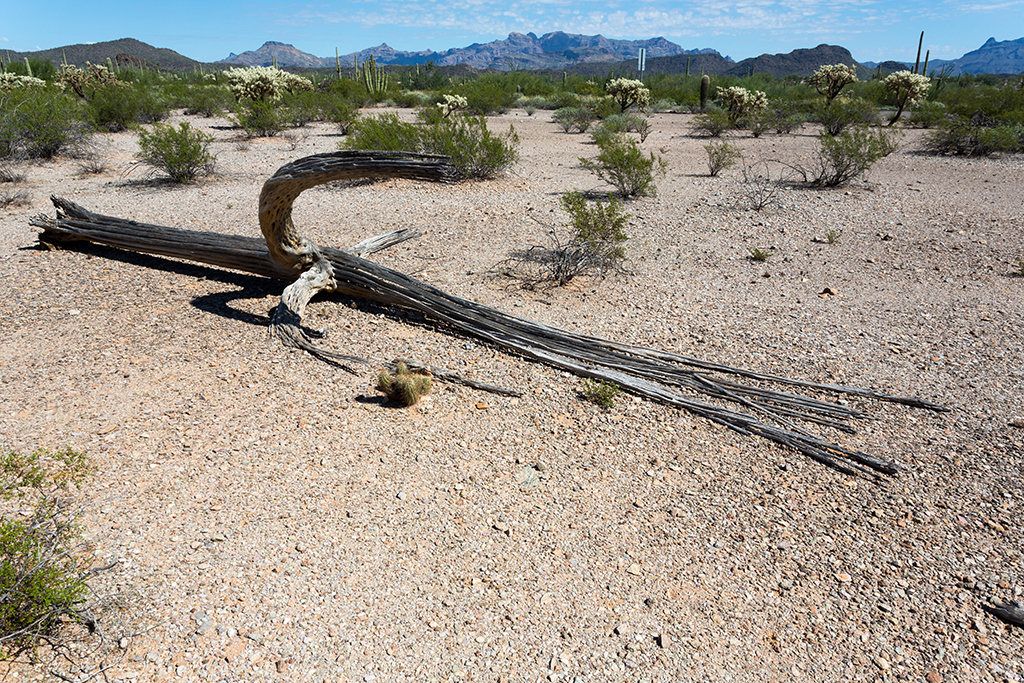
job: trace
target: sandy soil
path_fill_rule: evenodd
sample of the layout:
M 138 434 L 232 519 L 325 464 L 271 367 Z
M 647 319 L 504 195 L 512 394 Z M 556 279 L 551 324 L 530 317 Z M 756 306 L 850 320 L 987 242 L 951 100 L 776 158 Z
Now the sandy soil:
M 108 640 L 85 639 L 77 653 L 87 668 L 107 664 L 106 681 L 218 681 L 1022 681 L 1024 629 L 1008 627 L 981 608 L 990 600 L 1024 599 L 1021 519 L 1024 514 L 1024 278 L 1015 276 L 1024 249 L 1024 158 L 949 159 L 919 153 L 920 131 L 907 131 L 901 150 L 877 163 L 867 180 L 834 191 L 787 186 L 769 210 L 749 211 L 738 168 L 708 178 L 703 141 L 689 136 L 689 116 L 656 114 L 646 146 L 671 164 L 657 197 L 631 202 L 627 273 L 529 293 L 489 272 L 514 249 L 545 242 L 548 231 L 565 223 L 557 198 L 568 189 L 606 190 L 576 159 L 596 154 L 587 137 L 562 133 L 545 113 L 514 112 L 491 120 L 494 130 L 514 124 L 522 140 L 520 165 L 503 180 L 442 187 L 399 181 L 306 191 L 296 205 L 295 222 L 320 243 L 343 246 L 397 227 L 418 227 L 425 235 L 373 258 L 455 294 L 573 330 L 778 374 L 923 397 L 950 406 L 946 414 L 868 403 L 858 434 L 827 436 L 900 462 L 906 471 L 879 483 L 845 476 L 770 443 L 736 434 L 671 408 L 624 396 L 607 412 L 581 398 L 582 381 L 401 312 L 335 296 L 312 304 L 310 324 L 327 330 L 326 343 L 377 362 L 354 376 L 279 346 L 266 329 L 283 284 L 253 276 L 96 247 L 40 251 L 29 216 L 52 212 L 47 195 L 62 194 L 96 212 L 178 227 L 257 235 L 256 202 L 263 179 L 292 158 L 333 150 L 340 138 L 326 125 L 243 145 L 224 119 L 187 119 L 216 135 L 217 175 L 187 188 L 151 180 L 133 162 L 135 134 L 102 135 L 99 149 L 110 170 L 87 176 L 71 158 L 26 167 L 32 205 L 0 209 L 0 444 L 23 451 L 69 445 L 87 451 L 98 470 L 81 492 L 97 564 L 118 563 L 93 581 L 99 595 L 121 595 L 119 606 L 103 618 Z M 526 393 L 516 400 L 442 383 L 414 409 L 391 408 L 373 390 L 380 361 L 404 355 Z M 810 128 L 793 135 L 734 138 L 747 159 L 809 163 L 816 141 Z M 5 680 L 35 680 L 73 668 L 46 659 L 7 667 Z M 748 258 L 751 247 L 774 253 L 762 264 Z M 527 467 L 540 477 L 536 487 L 519 485 Z

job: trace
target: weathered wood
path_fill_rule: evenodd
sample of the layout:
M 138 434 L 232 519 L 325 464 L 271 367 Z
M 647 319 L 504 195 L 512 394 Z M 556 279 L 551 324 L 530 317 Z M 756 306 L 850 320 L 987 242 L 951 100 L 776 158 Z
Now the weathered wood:
M 851 421 L 865 417 L 861 412 L 847 405 L 770 388 L 766 384 L 786 385 L 816 392 L 843 394 L 939 411 L 947 408 L 922 399 L 889 395 L 862 388 L 808 382 L 734 368 L 669 352 L 577 334 L 523 319 L 445 292 L 343 250 L 313 245 L 301 238 L 290 222 L 290 203 L 299 193 L 282 189 L 275 196 L 288 203 L 288 210 L 268 211 L 273 227 L 264 233 L 283 242 L 276 248 L 258 247 L 251 238 L 176 230 L 92 214 L 56 197 L 57 220 L 39 216 L 32 223 L 45 229 L 40 239 L 69 239 L 76 236 L 112 246 L 189 259 L 302 283 L 287 289 L 277 314 L 278 335 L 286 342 L 305 349 L 321 359 L 340 364 L 356 357 L 320 348 L 302 332 L 301 313 L 315 292 L 328 290 L 422 312 L 427 317 L 526 357 L 582 376 L 616 383 L 629 392 L 692 412 L 744 434 L 758 436 L 792 448 L 824 464 L 850 474 L 895 474 L 900 467 L 894 462 L 848 449 L 810 432 L 800 421 L 853 433 Z M 694 397 L 705 396 L 737 405 L 737 410 Z M 313 179 L 296 172 L 300 186 L 311 188 Z M 313 165 L 302 159 L 296 168 L 309 170 Z M 740 377 L 757 384 L 744 384 L 729 377 Z

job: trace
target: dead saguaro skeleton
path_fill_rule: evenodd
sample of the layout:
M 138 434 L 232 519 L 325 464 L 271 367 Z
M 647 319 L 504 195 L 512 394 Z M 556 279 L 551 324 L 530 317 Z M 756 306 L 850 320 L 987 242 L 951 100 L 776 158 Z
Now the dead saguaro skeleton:
M 346 367 L 364 359 L 319 347 L 300 324 L 307 304 L 318 292 L 335 292 L 417 311 L 452 328 L 528 358 L 586 377 L 611 382 L 634 394 L 681 408 L 746 435 L 758 436 L 789 447 L 844 473 L 874 476 L 899 472 L 894 462 L 843 447 L 809 431 L 801 422 L 854 434 L 850 422 L 867 416 L 847 405 L 769 387 L 782 385 L 814 392 L 846 395 L 940 411 L 947 408 L 924 400 L 878 393 L 868 389 L 809 382 L 734 368 L 670 352 L 587 336 L 531 321 L 452 295 L 361 257 L 410 236 L 392 232 L 343 251 L 314 244 L 300 235 L 291 220 L 292 204 L 303 190 L 339 179 L 391 177 L 450 183 L 458 178 L 454 167 L 443 157 L 407 153 L 341 152 L 305 157 L 282 167 L 267 181 L 261 193 L 259 219 L 264 239 L 182 230 L 94 214 L 62 198 L 52 197 L 57 217 L 37 216 L 30 223 L 43 229 L 39 242 L 51 245 L 83 240 L 127 250 L 190 260 L 289 281 L 272 321 L 273 332 L 287 345 L 303 349 L 321 360 Z M 482 385 L 431 367 L 437 379 L 461 381 L 482 390 L 515 393 L 498 387 Z M 427 367 L 406 361 L 412 367 Z

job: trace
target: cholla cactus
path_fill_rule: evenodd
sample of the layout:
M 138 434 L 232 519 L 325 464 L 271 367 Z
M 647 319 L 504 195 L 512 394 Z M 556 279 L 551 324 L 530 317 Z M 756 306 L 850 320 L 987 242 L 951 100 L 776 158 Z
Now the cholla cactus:
M 0 93 L 9 92 L 16 89 L 34 87 L 41 87 L 45 85 L 45 81 L 31 76 L 23 76 L 8 72 L 0 72 Z
M 80 69 L 74 65 L 65 63 L 61 65 L 61 70 L 57 78 L 62 87 L 70 87 L 80 98 L 89 99 L 97 88 L 109 85 L 124 85 L 107 67 L 94 65 L 87 62 L 85 70 Z
M 716 93 L 717 97 L 722 100 L 728 110 L 730 120 L 734 122 L 751 113 L 763 111 L 767 105 L 767 97 L 765 93 L 760 91 L 750 91 L 738 85 L 724 89 L 719 88 Z
M 820 94 L 826 98 L 828 104 L 837 97 L 845 86 L 858 81 L 854 65 L 836 64 L 834 65 L 823 65 L 807 80 L 808 84 L 814 86 Z
M 926 96 L 931 86 L 931 79 L 924 75 L 912 73 L 908 70 L 902 70 L 891 74 L 884 79 L 883 84 L 884 89 L 896 96 L 898 107 L 897 111 L 889 122 L 890 127 L 898 121 L 907 105 L 912 105 Z
M 307 79 L 284 71 L 276 67 L 256 67 L 230 69 L 225 74 L 230 89 L 237 100 L 249 99 L 255 101 L 272 101 L 277 99 L 285 92 L 311 91 L 313 87 L 311 82 Z
M 442 97 L 444 98 L 444 103 L 442 106 L 442 113 L 444 117 L 449 116 L 453 111 L 465 109 L 468 105 L 468 101 L 466 97 L 456 95 L 446 94 Z
M 609 81 L 606 87 L 606 92 L 615 98 L 623 112 L 633 105 L 643 108 L 650 103 L 650 91 L 640 80 L 619 78 Z

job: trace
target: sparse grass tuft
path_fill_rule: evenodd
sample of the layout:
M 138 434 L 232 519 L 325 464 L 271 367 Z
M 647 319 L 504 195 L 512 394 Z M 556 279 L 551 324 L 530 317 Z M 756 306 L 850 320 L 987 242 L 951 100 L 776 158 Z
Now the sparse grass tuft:
M 586 399 L 604 409 L 611 409 L 614 405 L 615 399 L 622 391 L 619 385 L 601 380 L 596 380 L 584 379 L 581 392 Z

